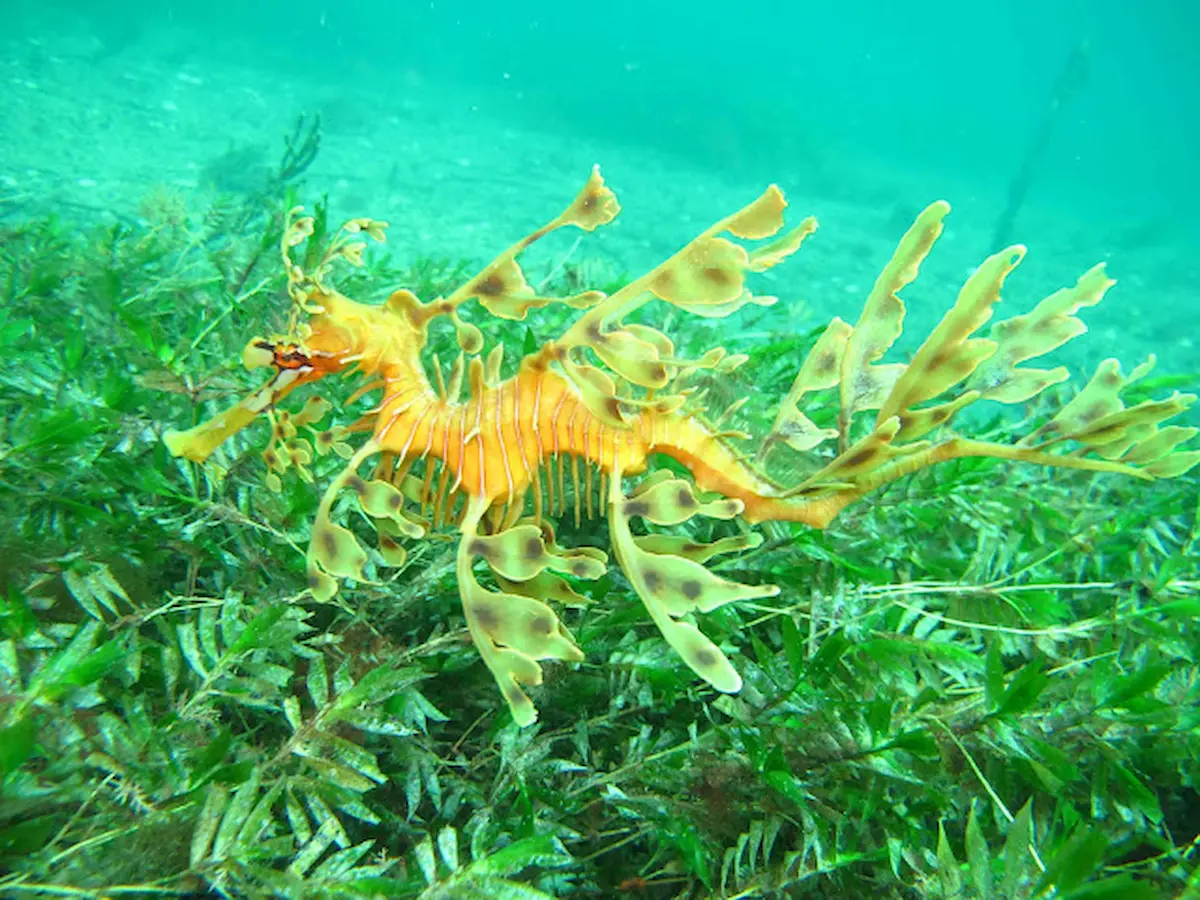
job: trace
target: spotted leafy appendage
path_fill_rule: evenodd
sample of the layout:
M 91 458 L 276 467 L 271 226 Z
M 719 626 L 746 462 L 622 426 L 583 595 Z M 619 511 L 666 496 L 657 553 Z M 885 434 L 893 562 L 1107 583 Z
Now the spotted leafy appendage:
M 773 585 L 750 586 L 722 578 L 708 571 L 700 561 L 714 554 L 742 548 L 742 541 L 691 546 L 656 535 L 635 537 L 630 528 L 631 518 L 640 517 L 657 524 L 679 524 L 697 515 L 729 519 L 743 511 L 741 501 L 724 498 L 700 498 L 689 482 L 663 472 L 650 477 L 628 497 L 621 489 L 619 477 L 612 479 L 608 510 L 611 540 L 617 560 L 663 636 L 693 671 L 721 692 L 740 691 L 742 679 L 723 652 L 692 623 L 678 619 L 695 611 L 706 612 L 733 601 L 774 596 L 780 589 Z
M 826 504 L 816 521 L 825 521 L 853 499 L 885 483 L 933 463 L 962 456 L 993 456 L 1045 465 L 1129 474 L 1141 477 L 1172 477 L 1200 463 L 1200 451 L 1178 450 L 1197 430 L 1159 424 L 1187 409 L 1196 397 L 1181 393 L 1126 409 L 1118 394 L 1147 371 L 1152 362 L 1137 368 L 1129 379 L 1122 376 L 1115 360 L 1104 361 L 1088 386 L 1044 426 L 1015 445 L 963 439 L 944 430 L 961 410 L 982 398 L 1004 403 L 1025 402 L 1068 377 L 1066 368 L 1040 369 L 1020 365 L 1055 349 L 1088 330 L 1075 313 L 1099 302 L 1113 283 L 1101 264 L 1086 272 L 1073 287 L 1061 289 L 1042 300 L 1031 312 L 997 322 L 985 338 L 975 335 L 990 319 L 1006 279 L 1021 262 L 1027 249 L 1017 244 L 989 257 L 966 281 L 953 305 L 907 364 L 879 362 L 902 331 L 905 308 L 899 292 L 914 279 L 942 230 L 948 204 L 936 203 L 925 210 L 906 234 L 877 281 L 854 328 L 836 318 L 813 346 L 759 451 L 760 461 L 779 443 L 804 452 L 837 435 L 841 451 L 821 469 L 782 495 L 793 498 L 825 498 Z M 800 411 L 800 401 L 808 393 L 838 386 L 841 401 L 837 429 L 820 429 Z M 859 412 L 876 412 L 864 434 Z
M 519 524 L 491 535 L 482 535 L 478 530 L 487 505 L 475 501 L 466 511 L 457 558 L 456 570 L 463 607 L 472 639 L 496 681 L 517 723 L 526 726 L 537 719 L 537 711 L 521 686 L 537 686 L 543 681 L 539 660 L 581 661 L 584 655 L 546 601 L 575 596 L 566 583 L 549 572 L 564 572 L 583 579 L 598 579 L 607 569 L 603 552 L 564 551 L 554 543 L 552 534 L 533 524 Z M 477 560 L 485 561 L 504 590 L 494 591 L 481 586 L 472 569 Z
M 352 531 L 333 521 L 334 507 L 340 495 L 347 490 L 356 496 L 359 508 L 376 530 L 379 561 L 385 565 L 402 566 L 408 557 L 397 538 L 420 538 L 426 533 L 427 524 L 406 507 L 406 498 L 402 490 L 390 482 L 375 478 L 367 479 L 358 474 L 364 462 L 379 452 L 378 444 L 372 440 L 365 443 L 351 458 L 344 469 L 333 479 L 323 495 L 315 518 L 307 555 L 308 587 L 314 598 L 323 602 L 330 600 L 337 593 L 338 579 L 345 578 L 363 582 L 369 556 Z

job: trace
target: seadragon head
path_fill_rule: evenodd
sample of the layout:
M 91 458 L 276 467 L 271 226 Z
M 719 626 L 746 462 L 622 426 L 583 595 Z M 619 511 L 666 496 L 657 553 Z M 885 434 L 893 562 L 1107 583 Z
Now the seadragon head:
M 354 219 L 344 225 L 307 268 L 293 259 L 293 249 L 313 237 L 314 218 L 298 216 L 299 207 L 288 214 L 280 247 L 288 282 L 287 290 L 291 303 L 286 334 L 252 338 L 241 353 L 245 368 L 269 370 L 269 377 L 256 391 L 207 421 L 185 431 L 168 431 L 163 438 L 171 453 L 199 463 L 204 461 L 224 442 L 264 413 L 274 419 L 279 402 L 296 388 L 331 375 L 354 372 L 375 380 L 393 381 L 418 375 L 411 366 L 426 341 L 426 318 L 421 315 L 423 306 L 409 291 L 396 291 L 383 306 L 359 304 L 326 285 L 324 278 L 338 259 L 360 266 L 365 243 L 353 239 L 361 234 L 382 242 L 387 223 L 368 219 Z M 323 404 L 317 402 L 298 417 L 312 421 Z M 290 425 L 303 423 L 285 421 L 275 427 L 285 439 Z
M 473 278 L 448 295 L 424 302 L 408 290 L 397 290 L 381 305 L 367 305 L 352 300 L 326 284 L 326 277 L 338 262 L 361 266 L 367 238 L 382 243 L 388 223 L 363 217 L 347 221 L 326 244 L 319 239 L 317 220 L 295 207 L 286 217 L 280 247 L 291 305 L 286 333 L 268 338 L 256 337 L 247 344 L 241 357 L 247 368 L 271 370 L 266 382 L 242 401 L 189 430 L 165 432 L 163 441 L 174 455 L 203 463 L 222 443 L 252 423 L 259 415 L 266 414 L 274 423 L 271 445 L 264 454 L 269 467 L 278 472 L 287 467 L 288 442 L 301 454 L 308 452 L 295 440 L 295 426 L 314 423 L 328 407 L 316 397 L 298 414 L 276 413 L 279 402 L 296 388 L 331 374 L 354 373 L 368 378 L 357 397 L 372 387 L 384 386 L 386 395 L 415 380 L 422 388 L 430 386 L 420 361 L 431 321 L 445 316 L 453 325 L 460 348 L 467 355 L 478 354 L 484 343 L 480 328 L 459 316 L 460 306 L 476 299 L 495 317 L 521 320 L 529 309 L 560 301 L 580 309 L 595 305 L 604 295 L 593 290 L 565 299 L 538 297 L 513 261 L 520 252 L 553 230 L 567 225 L 589 231 L 612 220 L 620 208 L 597 169 L 573 201 L 559 216 L 509 248 Z M 330 449 L 318 440 L 316 450 Z

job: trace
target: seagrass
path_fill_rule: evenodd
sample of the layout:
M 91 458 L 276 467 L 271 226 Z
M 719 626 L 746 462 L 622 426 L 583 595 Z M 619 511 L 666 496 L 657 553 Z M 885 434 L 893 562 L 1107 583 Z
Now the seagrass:
M 584 655 L 549 604 L 583 602 L 571 582 L 601 577 L 610 561 L 599 547 L 560 547 L 551 522 L 562 514 L 607 516 L 612 554 L 660 632 L 693 671 L 719 691 L 737 692 L 742 680 L 724 652 L 700 631 L 693 619 L 726 603 L 775 595 L 777 586 L 743 584 L 715 575 L 704 565 L 715 556 L 756 547 L 763 538 L 751 529 L 710 543 L 630 526 L 635 518 L 669 529 L 696 517 L 791 521 L 822 529 L 846 506 L 887 483 L 944 460 L 978 455 L 1151 479 L 1174 477 L 1200 463 L 1200 451 L 1182 448 L 1198 429 L 1162 424 L 1194 403 L 1195 395 L 1179 394 L 1126 407 L 1120 392 L 1151 369 L 1153 357 L 1125 377 L 1115 360 L 1105 360 L 1085 388 L 1028 436 L 1012 444 L 969 439 L 951 430 L 956 414 L 979 399 L 1021 404 L 1067 378 L 1067 369 L 1022 366 L 1087 331 L 1076 312 L 1097 303 L 1114 283 L 1100 264 L 1021 315 L 995 323 L 986 338 L 975 335 L 990 319 L 1006 279 L 1025 256 L 1025 246 L 1013 245 L 986 259 L 966 281 L 952 306 L 908 362 L 879 362 L 902 331 L 905 307 L 898 293 L 914 279 L 941 232 L 950 205 L 937 201 L 919 215 L 880 274 L 854 326 L 835 317 L 804 360 L 768 431 L 755 435 L 723 430 L 694 401 L 687 380 L 700 371 L 723 377 L 746 360 L 717 346 L 695 358 L 681 358 L 668 334 L 628 318 L 654 299 L 695 315 L 722 318 L 749 304 L 770 305 L 777 298 L 754 295 L 747 282 L 795 253 L 818 226 L 813 217 L 784 232 L 785 198 L 777 186 L 707 229 L 668 259 L 611 294 L 591 290 L 565 297 L 541 297 L 527 282 L 517 256 L 541 237 L 565 226 L 591 231 L 612 221 L 621 208 L 597 169 L 565 211 L 510 247 L 449 295 L 424 301 L 402 288 L 377 307 L 353 301 L 327 282 L 336 261 L 362 265 L 363 236 L 382 242 L 387 222 L 350 220 L 307 270 L 295 258 L 313 234 L 313 219 L 291 211 L 280 246 L 291 300 L 288 333 L 249 341 L 242 355 L 246 367 L 269 369 L 268 381 L 240 403 L 193 428 L 164 435 L 171 453 L 199 463 L 262 413 L 272 421 L 272 434 L 264 455 L 272 488 L 291 470 L 310 481 L 313 456 L 335 452 L 347 462 L 322 493 L 307 553 L 308 589 L 315 601 L 330 601 L 345 579 L 363 583 L 376 568 L 405 566 L 407 544 L 443 530 L 459 534 L 455 571 L 469 632 L 519 724 L 530 724 L 538 714 L 521 686 L 542 683 L 541 660 L 579 661 Z M 504 346 L 498 343 L 484 356 L 483 332 L 461 314 L 469 302 L 498 319 L 524 320 L 529 310 L 557 303 L 577 312 L 564 331 L 522 358 L 513 374 L 502 378 Z M 345 424 L 321 428 L 332 405 L 316 396 L 292 414 L 279 405 L 291 391 L 335 373 L 363 379 L 345 407 L 376 395 L 375 405 Z M 764 470 L 773 452 L 822 453 L 823 464 L 797 484 L 781 485 Z M 448 371 L 426 353 L 430 324 L 441 318 L 453 325 L 461 352 Z M 804 413 L 806 395 L 833 391 L 840 402 L 836 427 L 819 428 Z M 337 517 L 348 495 L 376 530 L 376 547 L 369 552 Z M 645 475 L 651 454 L 674 457 L 691 478 L 660 469 Z M 475 574 L 481 563 L 491 569 L 496 589 L 483 586 Z

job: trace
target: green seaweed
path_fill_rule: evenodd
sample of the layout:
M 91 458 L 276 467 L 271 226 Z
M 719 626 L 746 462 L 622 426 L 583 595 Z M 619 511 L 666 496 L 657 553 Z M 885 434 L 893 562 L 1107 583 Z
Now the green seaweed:
M 555 666 L 534 693 L 543 721 L 522 731 L 495 702 L 493 680 L 464 639 L 451 546 L 427 540 L 387 584 L 365 584 L 333 605 L 306 605 L 303 547 L 316 504 L 313 488 L 288 474 L 278 494 L 262 489 L 258 438 L 235 437 L 217 469 L 169 458 L 160 432 L 246 391 L 250 377 L 226 364 L 276 305 L 285 277 L 258 252 L 279 235 L 282 202 L 230 232 L 228 220 L 152 219 L 138 226 L 79 231 L 57 219 L 11 223 L 0 229 L 0 517 L 0 896 L 557 897 L 1155 897 L 1195 892 L 1200 772 L 1198 476 L 1149 485 L 1085 472 L 1054 473 L 983 459 L 956 460 L 879 491 L 822 532 L 769 523 L 761 544 L 714 566 L 717 575 L 781 584 L 781 594 L 714 610 L 704 627 L 735 659 L 746 685 L 739 696 L 719 695 L 678 665 L 617 575 L 575 582 L 561 617 L 591 662 Z M 400 283 L 433 297 L 459 274 L 452 263 L 374 258 L 357 275 L 356 293 L 371 297 Z M 817 338 L 780 334 L 729 379 L 741 394 L 786 395 L 798 347 Z M 696 543 L 740 540 L 738 521 L 700 517 L 685 524 Z M 521 348 L 526 323 L 493 323 L 492 337 Z M 750 403 L 738 425 L 765 432 L 773 411 Z M 833 399 L 819 399 L 804 412 L 823 427 L 837 419 Z M 323 485 L 342 464 L 321 456 L 310 472 Z M 675 343 L 688 356 L 705 343 L 683 326 Z M 1009 426 L 1000 419 L 987 427 L 1002 442 Z

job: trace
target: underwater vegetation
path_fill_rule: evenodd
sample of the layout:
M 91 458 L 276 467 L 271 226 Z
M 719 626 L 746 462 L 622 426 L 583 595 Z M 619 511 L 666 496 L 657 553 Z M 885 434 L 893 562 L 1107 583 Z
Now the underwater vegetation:
M 264 456 L 272 489 L 281 490 L 280 475 L 340 446 L 349 460 L 323 494 L 307 552 L 308 590 L 318 603 L 333 599 L 341 577 L 362 583 L 369 556 L 349 529 L 331 520 L 339 493 L 347 489 L 376 530 L 381 563 L 401 569 L 408 558 L 400 541 L 423 538 L 446 520 L 460 533 L 455 571 L 470 633 L 519 725 L 531 725 L 537 714 L 521 686 L 542 684 L 541 659 L 580 661 L 583 655 L 546 601 L 579 597 L 559 573 L 593 581 L 605 574 L 607 555 L 599 548 L 562 549 L 547 515 L 565 512 L 567 458 L 576 526 L 583 508 L 608 518 L 610 544 L 626 578 L 664 637 L 694 672 L 721 692 L 739 692 L 742 680 L 721 650 L 682 616 L 779 593 L 774 585 L 749 586 L 717 577 L 702 565 L 713 556 L 757 547 L 760 535 L 708 543 L 654 532 L 635 537 L 631 520 L 676 527 L 694 518 L 794 521 L 823 528 L 848 504 L 921 468 L 958 458 L 983 456 L 1153 478 L 1179 476 L 1200 462 L 1200 451 L 1178 450 L 1198 429 L 1161 423 L 1183 412 L 1196 397 L 1179 393 L 1126 408 L 1119 393 L 1149 369 L 1141 366 L 1128 378 L 1108 359 L 1077 397 L 1016 445 L 931 435 L 977 399 L 1022 404 L 1067 377 L 1066 369 L 1019 368 L 1084 331 L 1077 310 L 1098 303 L 1113 282 L 1099 265 L 1028 313 L 996 324 L 989 340 L 971 337 L 991 316 L 1003 283 L 1025 254 L 1019 244 L 992 256 L 968 279 L 954 305 L 908 363 L 876 364 L 900 335 L 905 308 L 897 293 L 913 280 L 942 230 L 948 204 L 935 203 L 918 216 L 876 283 L 854 328 L 836 318 L 812 346 L 772 426 L 758 441 L 760 458 L 777 442 L 807 452 L 836 437 L 839 449 L 816 472 L 785 490 L 748 462 L 733 440 L 753 440 L 751 433 L 719 430 L 688 402 L 687 378 L 697 371 L 731 372 L 748 359 L 715 347 L 696 358 L 681 358 L 666 333 L 624 319 L 655 298 L 702 317 L 724 318 L 748 303 L 773 304 L 746 288 L 746 274 L 765 271 L 789 257 L 817 227 L 814 218 L 752 252 L 726 238 L 767 239 L 781 231 L 786 202 L 777 187 L 705 231 L 665 262 L 608 295 L 592 289 L 563 298 L 537 296 L 516 260 L 523 249 L 560 227 L 591 231 L 615 218 L 620 206 L 596 169 L 570 206 L 447 295 L 424 302 L 404 288 L 376 307 L 354 302 L 324 283 L 336 260 L 362 265 L 360 233 L 382 243 L 386 223 L 358 218 L 343 226 L 309 272 L 289 252 L 313 237 L 315 218 L 286 219 L 281 248 L 292 306 L 287 333 L 250 340 L 241 357 L 247 368 L 272 370 L 264 387 L 206 423 L 163 437 L 172 453 L 198 463 L 264 412 L 274 428 Z M 497 343 L 483 363 L 483 333 L 459 313 L 472 300 L 500 319 L 522 321 L 531 309 L 557 303 L 585 310 L 562 335 L 525 354 L 512 375 L 502 378 L 504 343 Z M 316 396 L 295 416 L 279 410 L 279 402 L 297 387 L 344 371 L 368 380 L 352 397 L 382 396 L 354 423 L 317 430 L 310 442 L 297 434 L 326 420 L 332 405 Z M 421 360 L 432 322 L 449 318 L 461 349 L 447 377 L 434 359 L 435 388 Z M 798 407 L 806 393 L 839 388 L 837 428 L 819 429 Z M 654 452 L 684 466 L 690 479 L 661 468 L 626 493 L 624 479 L 644 473 Z M 504 592 L 484 589 L 473 574 L 475 560 L 485 561 Z M 346 441 L 356 431 L 372 435 L 354 451 Z M 873 422 L 856 434 L 854 418 L 873 411 Z
M 53 218 L 5 225 L 0 233 L 1 342 L 10 363 L 0 377 L 0 566 L 0 895 L 185 895 L 309 897 L 1162 897 L 1196 891 L 1200 762 L 1196 541 L 1195 429 L 1170 422 L 1193 402 L 1186 380 L 1106 361 L 1082 386 L 1033 361 L 1086 331 L 1078 316 L 1113 285 L 1102 267 L 979 335 L 1025 249 L 1015 245 L 985 260 L 909 360 L 883 360 L 902 330 L 905 291 L 942 231 L 947 204 L 931 204 L 900 240 L 856 321 L 777 338 L 744 355 L 708 346 L 688 324 L 775 300 L 752 294 L 753 277 L 799 251 L 815 220 L 782 232 L 785 201 L 777 187 L 718 222 L 648 274 L 580 285 L 587 261 L 569 261 L 531 286 L 517 255 L 555 228 L 600 228 L 619 211 L 597 171 L 563 212 L 480 268 L 451 259 L 400 263 L 365 246 L 384 239 L 386 223 L 364 218 L 331 229 L 323 204 L 303 216 L 293 187 L 254 215 L 212 215 L 197 223 L 159 194 L 139 224 L 79 233 Z M 1016 412 L 950 427 L 962 411 L 985 399 Z

